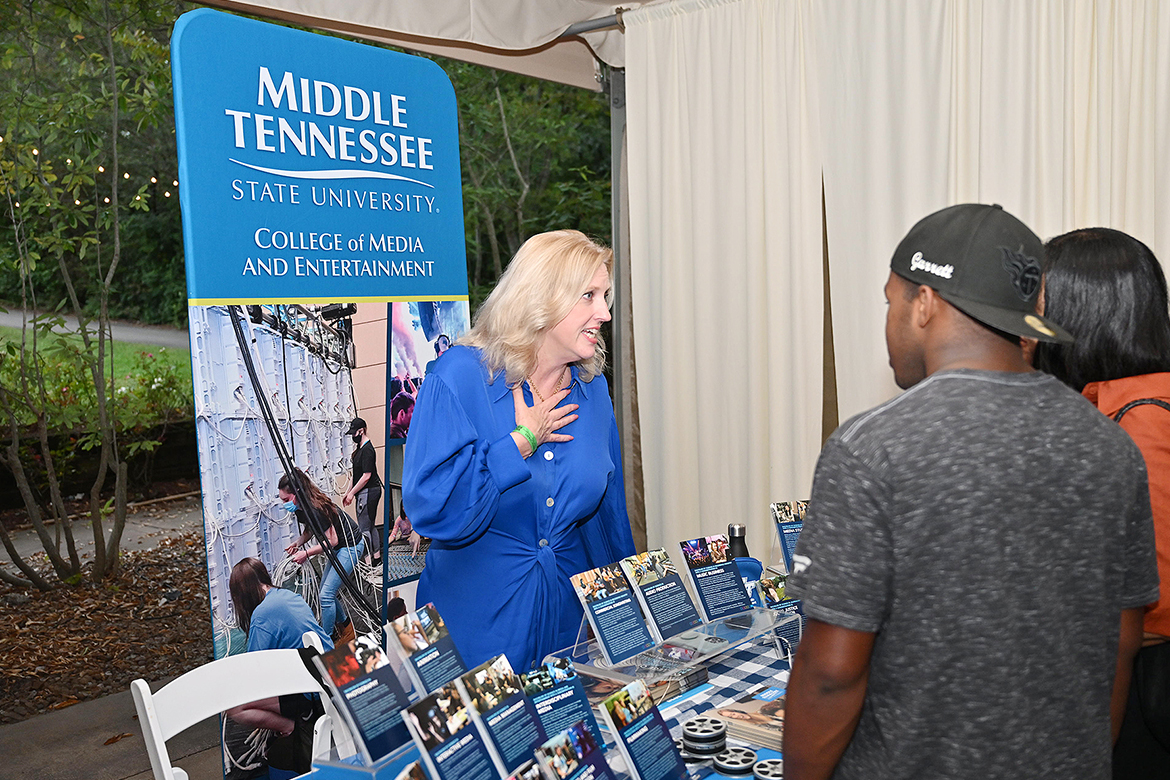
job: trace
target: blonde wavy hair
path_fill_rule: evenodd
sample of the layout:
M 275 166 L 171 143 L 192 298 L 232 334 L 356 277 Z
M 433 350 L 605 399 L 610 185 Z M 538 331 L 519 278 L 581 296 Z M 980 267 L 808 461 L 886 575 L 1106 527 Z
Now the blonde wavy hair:
M 558 230 L 535 235 L 524 242 L 475 316 L 474 326 L 458 343 L 479 348 L 493 379 L 502 371 L 509 386 L 520 383 L 534 372 L 539 348 L 546 333 L 567 316 L 587 289 L 598 269 L 603 266 L 612 283 L 606 297 L 607 305 L 612 305 L 613 252 L 576 230 Z M 602 372 L 606 356 L 605 343 L 600 337 L 593 358 L 577 362 L 579 378 L 587 383 Z

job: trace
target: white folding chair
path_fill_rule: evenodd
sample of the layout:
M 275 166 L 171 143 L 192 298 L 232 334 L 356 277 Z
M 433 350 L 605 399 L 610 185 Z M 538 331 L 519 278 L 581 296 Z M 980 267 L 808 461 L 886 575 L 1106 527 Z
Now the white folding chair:
M 322 699 L 326 713 L 315 724 L 313 747 L 313 756 L 322 756 L 331 748 L 329 742 L 331 739 L 340 760 L 357 754 L 357 748 L 343 718 L 338 713 L 330 696 L 326 695 Z M 324 647 L 319 636 L 314 631 L 306 631 L 302 638 L 304 647 L 313 647 L 320 653 L 324 652 Z
M 185 674 L 153 693 L 145 679 L 132 681 L 131 688 L 155 780 L 188 780 L 187 772 L 171 764 L 166 744 L 169 739 L 205 719 L 239 705 L 266 698 L 299 693 L 318 693 L 328 700 L 318 683 L 305 667 L 296 649 L 277 649 L 242 653 L 213 661 Z

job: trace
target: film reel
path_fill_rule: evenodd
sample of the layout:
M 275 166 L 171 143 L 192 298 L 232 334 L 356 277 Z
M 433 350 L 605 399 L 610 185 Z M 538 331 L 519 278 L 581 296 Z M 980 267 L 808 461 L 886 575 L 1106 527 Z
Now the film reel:
M 781 780 L 783 777 L 783 759 L 766 759 L 756 763 L 753 769 L 753 776 L 758 780 Z
M 738 776 L 750 776 L 757 759 L 757 752 L 746 747 L 731 746 L 714 757 L 714 767 L 717 771 L 727 775 Z

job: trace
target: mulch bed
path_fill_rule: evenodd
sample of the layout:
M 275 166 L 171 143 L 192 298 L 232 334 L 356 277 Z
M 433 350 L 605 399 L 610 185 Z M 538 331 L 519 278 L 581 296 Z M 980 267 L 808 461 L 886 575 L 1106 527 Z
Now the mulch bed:
M 161 541 L 154 549 L 123 552 L 121 572 L 97 586 L 88 580 L 76 587 L 60 586 L 48 593 L 0 586 L 0 724 L 7 724 L 84 701 L 128 690 L 131 682 L 140 676 L 153 684 L 177 676 L 212 659 L 212 638 L 203 534 L 193 533 Z

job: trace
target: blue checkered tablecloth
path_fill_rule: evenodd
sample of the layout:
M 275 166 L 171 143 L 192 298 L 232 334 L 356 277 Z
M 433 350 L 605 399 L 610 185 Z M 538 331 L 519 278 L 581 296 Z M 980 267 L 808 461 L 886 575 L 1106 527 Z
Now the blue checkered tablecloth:
M 788 659 L 780 655 L 770 639 L 765 637 L 743 647 L 719 659 L 708 668 L 709 680 L 707 684 L 663 704 L 659 708 L 673 736 L 677 739 L 681 733 L 681 724 L 693 717 L 735 698 L 752 688 L 763 683 L 775 684 L 786 680 L 790 666 Z

